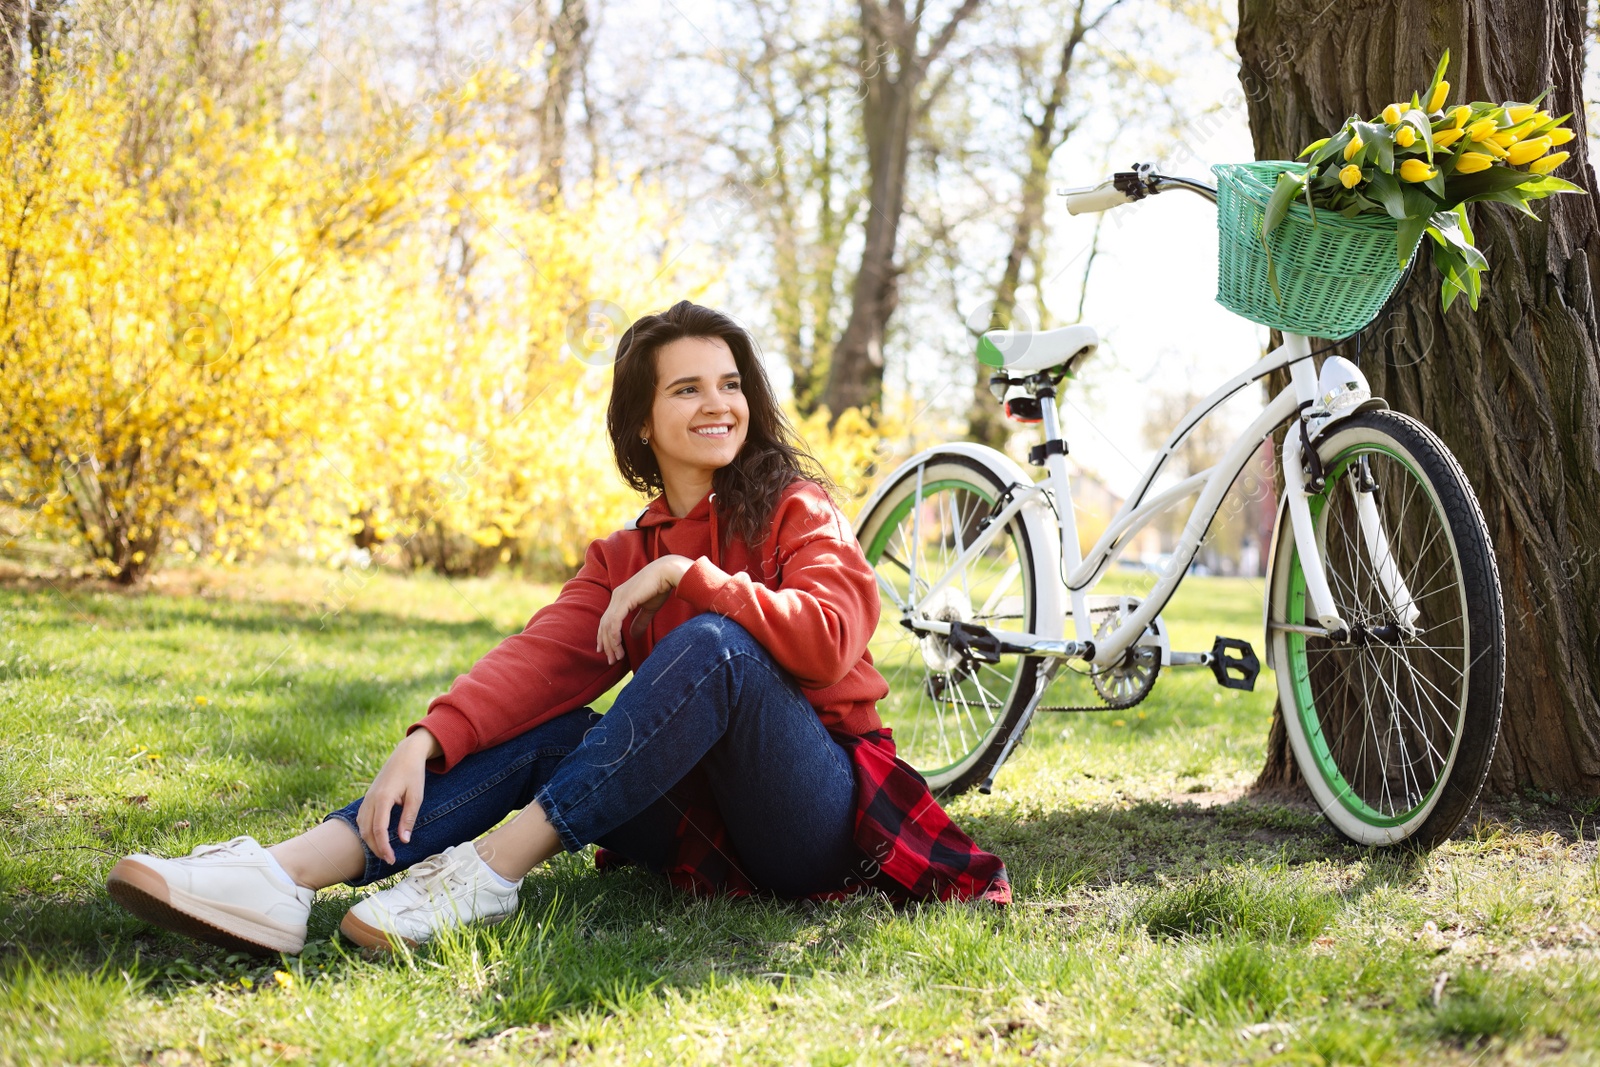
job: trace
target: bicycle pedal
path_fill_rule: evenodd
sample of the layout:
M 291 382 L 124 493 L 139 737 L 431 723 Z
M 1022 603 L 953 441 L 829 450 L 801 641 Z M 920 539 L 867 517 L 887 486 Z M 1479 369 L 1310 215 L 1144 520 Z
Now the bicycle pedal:
M 1218 636 L 1214 641 L 1209 665 L 1219 685 L 1228 688 L 1252 692 L 1260 670 L 1260 663 L 1251 645 L 1246 641 Z
M 949 643 L 964 656 L 981 662 L 993 664 L 1000 662 L 1002 647 L 999 639 L 982 626 L 953 620 L 950 625 Z

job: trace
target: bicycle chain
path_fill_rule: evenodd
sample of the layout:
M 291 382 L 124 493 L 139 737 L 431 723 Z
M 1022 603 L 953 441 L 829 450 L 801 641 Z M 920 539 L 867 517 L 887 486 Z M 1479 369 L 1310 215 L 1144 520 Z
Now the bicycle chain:
M 1145 700 L 1153 689 L 1153 685 L 1131 703 L 1120 706 L 1114 706 L 1102 700 L 1100 703 L 1079 705 L 1039 705 L 1034 712 L 1079 712 L 1117 710 L 1127 710 L 1137 706 Z M 1089 609 L 1091 621 L 1096 613 L 1116 612 L 1121 610 L 1121 604 L 1116 605 L 1107 605 Z M 1093 673 L 1073 671 L 1075 673 Z

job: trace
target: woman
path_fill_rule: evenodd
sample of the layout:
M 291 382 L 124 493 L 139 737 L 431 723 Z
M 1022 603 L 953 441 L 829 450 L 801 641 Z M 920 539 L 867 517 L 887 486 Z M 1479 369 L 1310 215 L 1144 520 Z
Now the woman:
M 581 571 L 525 627 L 484 656 L 408 730 L 363 797 L 297 837 L 265 849 L 247 835 L 170 860 L 140 854 L 120 860 L 107 880 L 111 896 L 134 913 L 168 929 L 250 952 L 299 952 L 315 891 L 339 882 L 359 887 L 409 869 L 399 885 L 369 895 L 346 914 L 340 931 L 363 946 L 419 945 L 450 925 L 501 920 L 515 911 L 521 877 L 557 852 L 598 844 L 597 867 L 634 862 L 694 891 L 824 897 L 874 886 L 901 898 L 1011 898 L 1003 865 L 951 824 L 913 769 L 899 760 L 875 707 L 888 690 L 866 647 L 880 616 L 875 574 L 779 408 L 748 334 L 726 315 L 685 301 L 632 323 L 619 344 L 607 421 L 617 464 L 630 486 L 659 493 L 626 528 L 590 544 Z M 634 673 L 603 717 L 585 706 Z

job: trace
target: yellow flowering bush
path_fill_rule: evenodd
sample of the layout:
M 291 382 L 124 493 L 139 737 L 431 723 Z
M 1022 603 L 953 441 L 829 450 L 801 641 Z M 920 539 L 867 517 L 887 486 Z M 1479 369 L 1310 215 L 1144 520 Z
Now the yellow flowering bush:
M 398 563 L 466 574 L 518 559 L 554 572 L 576 566 L 588 539 L 611 532 L 642 503 L 616 476 L 603 426 L 610 367 L 573 338 L 574 311 L 597 302 L 615 307 L 615 334 L 634 316 L 698 294 L 712 275 L 694 255 L 662 247 L 671 230 L 664 200 L 649 189 L 596 182 L 563 205 L 539 194 L 495 134 L 490 100 L 502 77 L 487 68 L 419 125 L 376 118 L 361 137 L 336 143 L 298 143 L 270 113 L 243 118 L 197 91 L 181 95 L 175 132 L 135 167 L 126 147 L 146 104 L 116 78 L 81 69 L 0 102 L 0 421 L 0 502 L 18 509 L 31 535 L 69 538 L 103 574 L 133 583 L 165 554 L 230 560 L 277 544 L 325 559 L 355 543 Z
M 1564 125 L 1571 114 L 1555 117 L 1538 107 L 1545 94 L 1530 102 L 1475 102 L 1446 107 L 1451 85 L 1445 78 L 1450 56 L 1446 50 L 1427 89 L 1406 102 L 1391 103 L 1370 120 L 1353 114 L 1340 130 L 1307 146 L 1299 155 L 1311 157 L 1303 170 L 1289 169 L 1281 173 L 1265 218 L 1263 238 L 1284 218 L 1289 202 L 1303 197 L 1313 215 L 1319 207 L 1349 217 L 1367 214 L 1387 215 L 1397 221 L 1396 253 L 1401 266 L 1410 261 L 1425 233 L 1432 239 L 1431 254 L 1443 277 L 1441 297 L 1445 309 L 1462 293 L 1476 310 L 1486 261 L 1475 245 L 1464 205 L 1477 201 L 1503 202 L 1533 216 L 1527 202 L 1558 193 L 1582 192 L 1581 188 L 1550 173 L 1567 160 L 1568 152 L 1552 150 L 1571 140 L 1574 132 Z
M 164 549 L 233 557 L 300 523 L 320 426 L 344 402 L 343 275 L 348 264 L 404 221 L 406 183 L 426 158 L 427 147 L 393 154 L 381 180 L 345 182 L 336 167 L 277 131 L 268 117 L 243 118 L 199 94 L 181 95 L 172 141 L 137 165 L 125 153 L 139 105 L 114 74 L 102 80 L 91 71 L 76 79 L 42 79 L 36 100 L 25 91 L 0 104 L 0 250 L 8 269 L 0 281 L 0 459 L 4 494 L 44 530 L 62 530 L 102 572 L 126 583 L 137 579 Z

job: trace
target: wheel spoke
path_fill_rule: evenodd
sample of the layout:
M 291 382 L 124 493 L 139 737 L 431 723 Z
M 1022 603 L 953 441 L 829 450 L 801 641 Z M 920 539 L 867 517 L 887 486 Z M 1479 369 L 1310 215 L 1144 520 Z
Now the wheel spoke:
M 1302 678 L 1317 728 L 1311 736 L 1325 763 L 1321 772 L 1341 803 L 1362 819 L 1402 820 L 1436 794 L 1460 741 L 1469 672 L 1465 591 L 1459 555 L 1437 497 L 1417 472 L 1383 447 L 1357 445 L 1330 464 L 1331 476 L 1315 515 L 1324 568 L 1337 612 L 1355 629 L 1348 644 L 1308 636 L 1289 643 L 1291 661 L 1280 678 Z M 1380 542 L 1372 543 L 1361 524 L 1355 485 L 1337 486 L 1358 472 L 1361 457 L 1374 477 Z M 1382 576 L 1402 582 L 1407 600 L 1416 609 L 1418 630 L 1391 636 L 1404 620 L 1398 616 L 1395 592 Z M 1300 615 L 1287 611 L 1289 622 L 1311 613 L 1308 599 Z M 1380 567 L 1380 546 L 1389 557 Z M 1293 596 L 1309 597 L 1299 585 Z
M 1004 488 L 960 463 L 934 458 L 882 495 L 874 513 L 862 519 L 863 550 L 896 592 L 907 589 L 906 604 L 928 620 L 993 628 L 995 632 L 1032 630 L 1034 563 L 1027 555 L 1020 515 L 992 535 L 984 549 L 962 559 L 974 542 L 981 517 L 989 513 Z M 881 704 L 886 724 L 895 728 L 898 754 L 927 777 L 935 789 L 949 787 L 997 743 L 996 727 L 1017 712 L 1028 692 L 1033 660 L 1009 654 L 993 665 L 963 655 L 938 633 L 890 634 L 904 614 L 888 591 L 879 587 L 885 625 L 870 647 L 891 691 Z

